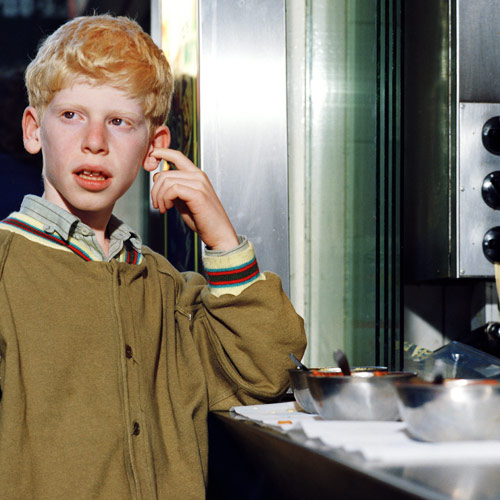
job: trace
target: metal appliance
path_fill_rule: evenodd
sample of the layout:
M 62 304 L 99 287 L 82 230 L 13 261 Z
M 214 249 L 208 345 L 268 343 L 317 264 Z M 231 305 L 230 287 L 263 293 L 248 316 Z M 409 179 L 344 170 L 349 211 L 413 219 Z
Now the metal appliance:
M 420 0 L 404 3 L 405 17 L 404 141 L 405 159 L 405 246 L 407 282 L 448 278 L 489 278 L 494 276 L 493 262 L 500 262 L 500 131 L 500 0 Z

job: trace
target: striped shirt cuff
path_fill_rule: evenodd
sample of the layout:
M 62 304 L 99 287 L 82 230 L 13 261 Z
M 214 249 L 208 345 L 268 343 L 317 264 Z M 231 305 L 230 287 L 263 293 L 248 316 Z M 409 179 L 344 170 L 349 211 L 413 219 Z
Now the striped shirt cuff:
M 210 290 L 213 295 L 220 296 L 224 294 L 238 295 L 249 286 L 256 281 L 266 279 L 264 274 L 260 272 L 255 255 L 255 251 L 253 246 L 245 237 L 240 237 L 240 245 L 235 249 L 228 252 L 220 252 L 206 251 L 203 257 L 203 262 Z

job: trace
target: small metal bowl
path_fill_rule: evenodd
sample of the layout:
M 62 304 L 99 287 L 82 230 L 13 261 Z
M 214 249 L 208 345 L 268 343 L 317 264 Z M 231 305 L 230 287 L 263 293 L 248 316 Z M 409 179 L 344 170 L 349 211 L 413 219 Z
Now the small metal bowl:
M 417 379 L 410 382 L 397 384 L 396 389 L 400 414 L 410 434 L 417 439 L 425 441 L 450 441 L 473 440 L 500 439 L 500 380 L 488 379 L 446 379 L 441 385 Z
M 312 399 L 309 390 L 307 379 L 307 375 L 313 371 L 329 373 L 331 372 L 336 373 L 341 373 L 340 369 L 336 367 L 326 368 L 313 368 L 308 371 L 297 368 L 291 369 L 288 370 L 291 387 L 293 391 L 295 399 L 302 409 L 309 413 L 317 413 Z
M 417 373 L 411 372 L 355 371 L 349 376 L 340 375 L 334 376 L 324 376 L 312 373 L 307 376 L 308 385 L 315 408 L 322 418 L 330 420 L 382 420 L 386 421 L 397 420 L 399 416 L 395 387 L 395 383 L 415 377 Z

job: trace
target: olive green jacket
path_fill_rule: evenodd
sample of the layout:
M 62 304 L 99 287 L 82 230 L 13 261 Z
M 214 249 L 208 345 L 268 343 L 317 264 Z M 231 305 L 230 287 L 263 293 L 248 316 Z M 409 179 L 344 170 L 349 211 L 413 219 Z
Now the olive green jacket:
M 237 296 L 224 295 L 218 298 L 211 294 L 203 277 L 195 273 L 179 274 L 164 258 L 144 247 L 144 262 L 138 265 L 116 262 L 87 262 L 70 252 L 61 252 L 8 231 L 0 232 L 0 498 L 9 500 L 56 499 L 204 499 L 207 476 L 207 412 L 237 405 L 276 401 L 288 386 L 289 351 L 300 357 L 306 345 L 303 324 L 283 292 L 279 278 L 270 273 Z

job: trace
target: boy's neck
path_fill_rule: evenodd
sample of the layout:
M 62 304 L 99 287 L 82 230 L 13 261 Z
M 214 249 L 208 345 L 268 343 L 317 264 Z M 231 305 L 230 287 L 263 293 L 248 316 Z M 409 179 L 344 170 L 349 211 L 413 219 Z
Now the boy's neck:
M 103 230 L 90 226 L 94 231 L 98 242 L 106 257 L 110 256 L 109 255 L 109 238 L 107 234 L 107 230 L 106 228 Z

